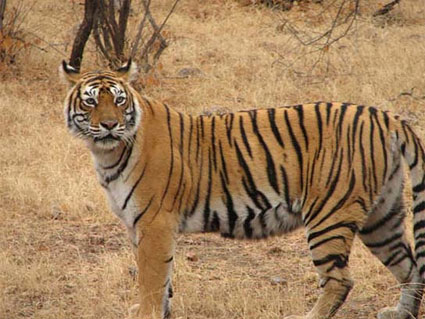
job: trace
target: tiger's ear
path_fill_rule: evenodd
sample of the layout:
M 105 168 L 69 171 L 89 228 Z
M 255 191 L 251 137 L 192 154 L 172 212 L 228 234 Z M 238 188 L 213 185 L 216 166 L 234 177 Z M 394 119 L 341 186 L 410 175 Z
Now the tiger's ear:
M 70 86 L 72 86 L 76 84 L 76 82 L 80 79 L 81 75 L 78 69 L 77 69 L 73 67 L 68 64 L 63 60 L 59 68 L 59 73 L 62 80 Z
M 133 59 L 129 58 L 129 60 L 123 65 L 116 70 L 116 74 L 123 79 L 128 82 L 131 83 L 138 79 L 139 71 L 136 63 L 131 60 Z

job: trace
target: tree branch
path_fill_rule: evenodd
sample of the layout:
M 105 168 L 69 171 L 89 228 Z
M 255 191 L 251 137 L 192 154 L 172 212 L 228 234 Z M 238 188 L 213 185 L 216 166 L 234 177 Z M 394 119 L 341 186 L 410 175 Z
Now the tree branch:
M 83 56 L 83 52 L 87 41 L 92 30 L 95 13 L 97 8 L 98 2 L 97 0 L 86 0 L 85 3 L 84 14 L 84 18 L 80 26 L 74 41 L 71 55 L 70 60 L 70 65 L 76 69 L 80 69 Z
M 0 0 L 0 34 L 3 28 L 3 25 L 4 15 L 6 7 L 6 0 Z

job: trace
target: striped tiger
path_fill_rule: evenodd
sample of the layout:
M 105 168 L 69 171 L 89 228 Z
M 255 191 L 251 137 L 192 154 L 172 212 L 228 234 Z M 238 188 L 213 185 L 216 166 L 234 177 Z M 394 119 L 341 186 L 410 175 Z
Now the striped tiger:
M 305 316 L 290 316 L 286 318 L 326 319 L 332 317 L 345 300 L 353 285 L 348 268 L 349 255 L 354 238 L 357 234 L 375 256 L 388 268 L 402 286 L 400 299 L 397 307 L 381 309 L 377 317 L 381 319 L 418 318 L 425 267 L 425 199 L 424 146 L 410 126 L 398 117 L 372 107 L 342 103 L 316 103 L 206 116 L 193 116 L 177 112 L 167 105 L 140 95 L 130 84 L 137 76 L 136 65 L 130 61 L 115 72 L 105 71 L 81 73 L 64 62 L 60 71 L 71 87 L 64 101 L 66 122 L 71 133 L 84 140 L 93 156 L 97 177 L 107 195 L 111 209 L 127 227 L 139 270 L 138 280 L 140 297 L 139 318 L 166 318 L 170 316 L 171 279 L 176 232 L 220 232 L 224 237 L 257 239 L 286 233 L 304 225 L 313 263 L 319 275 L 322 292 L 312 310 Z M 415 250 L 414 254 L 405 236 L 403 221 L 406 213 L 403 191 L 406 170 L 410 171 L 413 199 Z

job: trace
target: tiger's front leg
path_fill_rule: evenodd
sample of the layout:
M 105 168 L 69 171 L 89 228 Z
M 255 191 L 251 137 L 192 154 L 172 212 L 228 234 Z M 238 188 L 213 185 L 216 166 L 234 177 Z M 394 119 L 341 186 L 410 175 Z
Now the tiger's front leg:
M 138 268 L 138 277 L 140 300 L 140 304 L 137 317 L 141 319 L 160 319 L 169 317 L 170 313 L 171 281 L 172 268 L 175 243 L 175 237 L 176 229 L 170 212 L 159 212 L 153 217 L 140 222 L 137 226 L 138 234 L 138 246 L 136 250 L 136 256 Z

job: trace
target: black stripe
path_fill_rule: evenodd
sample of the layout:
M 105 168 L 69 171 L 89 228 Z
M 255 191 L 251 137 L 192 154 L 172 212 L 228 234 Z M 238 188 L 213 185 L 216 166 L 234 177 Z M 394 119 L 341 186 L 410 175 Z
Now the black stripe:
M 349 167 L 352 167 L 353 156 L 354 156 L 353 150 L 353 146 L 351 142 L 351 135 L 350 137 L 351 131 L 351 127 L 349 123 L 347 126 L 346 132 L 347 154 L 348 163 Z M 348 174 L 348 169 L 347 172 Z
M 204 117 L 205 116 L 201 115 L 199 117 L 200 122 L 201 132 L 202 139 L 204 139 L 205 135 L 204 128 Z
M 171 118 L 170 111 L 167 105 L 163 104 L 167 114 L 167 124 L 169 137 L 170 149 L 170 166 L 166 186 L 162 195 L 160 202 L 160 207 L 162 207 L 164 199 L 167 193 L 168 193 L 169 187 L 171 183 L 172 175 L 174 168 L 174 149 L 172 132 L 171 125 Z
M 229 145 L 232 145 L 232 131 L 234 118 L 234 114 L 233 113 L 229 113 L 225 118 L 226 132 L 228 140 Z M 228 120 L 229 119 L 231 120 Z
M 397 240 L 401 239 L 403 235 L 403 233 L 397 233 L 392 236 L 384 240 L 378 242 L 370 243 L 365 242 L 365 245 L 370 248 L 380 248 L 388 245 L 392 243 Z
M 254 109 L 254 111 L 250 112 L 251 120 L 253 128 L 254 133 L 257 137 L 261 145 L 264 150 L 266 156 L 267 166 L 267 174 L 269 182 L 272 187 L 277 194 L 280 194 L 279 187 L 276 176 L 275 166 L 272 155 L 271 154 L 266 143 L 265 142 L 260 132 L 259 131 L 257 121 L 257 113 Z
M 184 130 L 185 132 L 184 121 L 183 114 L 179 113 L 178 112 L 180 123 L 179 121 L 180 127 L 180 148 L 179 148 L 181 156 L 183 154 L 184 146 Z
M 363 145 L 363 133 L 364 123 L 363 121 L 360 127 L 359 140 L 359 145 L 361 158 L 362 170 L 362 182 L 364 190 L 367 191 L 368 189 L 366 181 L 367 179 L 367 173 L 366 162 L 365 151 Z
M 212 168 L 210 152 L 209 151 L 208 162 L 208 183 L 206 196 L 204 209 L 203 213 L 204 221 L 204 228 L 203 226 L 204 231 L 207 231 L 208 229 L 210 214 L 211 210 L 210 209 L 210 199 L 211 195 L 212 179 Z
M 330 254 L 325 257 L 321 259 L 317 259 L 313 260 L 313 262 L 316 267 L 327 264 L 328 263 L 333 262 L 333 265 L 332 270 L 335 267 L 340 268 L 340 269 L 345 267 L 347 263 L 347 257 L 343 255 L 335 254 Z M 332 269 L 328 269 L 327 272 L 328 272 Z
M 187 215 L 192 216 L 195 211 L 197 207 L 199 202 L 200 188 L 201 183 L 203 175 L 203 167 L 204 163 L 203 158 L 202 159 L 201 157 L 201 162 L 199 172 L 197 187 L 193 204 L 191 209 L 189 209 L 191 210 L 187 212 L 186 211 Z M 203 153 L 202 156 L 203 157 Z
M 403 251 L 401 250 L 397 250 L 397 251 L 391 254 L 387 259 L 382 262 L 387 268 L 397 256 L 401 253 L 403 253 Z
M 336 212 L 344 206 L 344 205 L 350 197 L 353 191 L 355 184 L 356 179 L 354 173 L 351 174 L 351 175 L 349 187 L 345 194 L 329 212 L 328 214 L 327 214 L 323 217 L 313 226 L 311 226 L 311 230 L 317 227 L 325 221 Z
M 298 118 L 299 125 L 301 129 L 304 138 L 306 149 L 308 150 L 309 145 L 309 141 L 308 136 L 304 123 L 304 116 L 303 105 L 298 105 L 294 107 L 296 111 Z
M 258 207 L 262 209 L 264 208 L 262 204 L 258 200 L 257 196 L 258 197 L 260 193 L 257 189 L 254 179 L 248 166 L 242 154 L 239 146 L 237 142 L 235 140 L 235 150 L 238 160 L 239 164 L 242 168 L 244 172 L 245 176 L 242 180 L 242 184 L 243 184 L 245 190 L 252 200 L 254 204 Z M 248 184 L 247 186 L 246 182 L 247 180 Z
M 421 192 L 425 190 L 425 175 L 424 175 L 421 182 L 415 186 L 411 188 L 414 193 L 418 193 Z
M 369 138 L 370 154 L 370 158 L 372 165 L 372 175 L 374 183 L 374 190 L 375 194 L 378 186 L 378 185 L 376 173 L 375 152 L 374 145 L 374 140 L 375 140 L 374 136 L 374 132 L 375 126 L 372 117 L 370 117 L 370 133 Z
M 332 103 L 326 103 L 326 124 L 329 125 L 330 115 L 331 111 Z
M 285 120 L 288 130 L 290 137 L 291 142 L 295 150 L 298 161 L 300 174 L 300 188 L 303 189 L 303 179 L 304 181 L 303 174 L 303 169 L 304 171 L 303 162 L 303 157 L 301 148 L 292 129 L 288 116 L 287 111 L 286 109 L 284 113 Z
M 405 254 L 402 255 L 402 256 L 392 262 L 389 266 L 393 267 L 398 264 L 405 260 L 405 259 L 409 258 L 409 256 Z M 408 276 L 405 278 L 409 278 Z
M 140 219 L 148 210 L 152 203 L 153 199 L 155 195 L 153 195 L 148 203 L 144 209 L 138 214 L 133 223 L 133 227 L 135 227 L 137 223 Z
M 265 216 L 268 211 L 269 210 L 264 210 L 260 212 L 259 216 L 259 220 L 262 232 L 262 238 L 266 238 L 268 234 L 266 233 L 268 232 L 266 220 L 266 216 Z
M 240 115 L 239 120 L 240 131 L 243 142 L 245 146 L 250 157 L 253 158 L 251 150 L 248 139 L 247 138 L 243 123 L 243 117 L 244 116 Z
M 339 228 L 347 228 L 351 230 L 354 234 L 357 230 L 357 225 L 353 222 L 347 223 L 343 222 L 339 222 L 339 223 L 334 224 L 327 227 L 321 230 L 313 232 L 309 232 L 307 238 L 307 242 L 309 243 L 314 239 L 322 235 Z
M 317 162 L 318 162 L 317 159 L 319 156 L 320 151 L 317 149 L 315 153 L 314 159 L 312 165 L 312 167 L 309 178 L 309 185 L 307 185 L 311 188 L 313 186 L 314 178 L 315 171 Z M 320 177 L 320 172 L 319 174 L 319 179 Z
M 343 151 L 341 148 L 340 155 L 340 159 L 338 169 L 334 178 L 331 184 L 328 189 L 326 196 L 323 199 L 316 211 L 309 216 L 306 215 L 305 220 L 305 225 L 308 225 L 321 211 L 333 194 L 336 188 L 337 183 L 338 183 L 342 166 L 343 158 Z
M 251 221 L 255 218 L 255 214 L 253 209 L 248 206 L 246 208 L 248 212 L 248 216 L 245 218 L 244 225 L 245 236 L 248 238 L 252 238 L 253 233 L 253 229 L 251 225 Z
M 183 179 L 185 167 L 183 159 L 184 157 L 183 152 L 184 154 L 184 119 L 182 113 L 177 113 L 179 114 L 180 122 L 180 145 L 179 149 L 180 157 L 180 175 L 177 190 L 176 190 L 172 206 L 174 207 L 180 193 L 180 191 L 183 185 Z
M 418 222 L 414 224 L 414 232 L 416 232 L 421 229 L 425 228 L 425 220 L 422 220 L 418 221 Z
M 401 209 L 400 205 L 395 205 L 390 211 L 389 213 L 384 216 L 384 217 L 373 224 L 364 227 L 360 230 L 360 234 L 365 235 L 371 234 L 372 233 L 384 226 L 390 221 L 397 216 L 400 215 L 400 209 Z M 399 201 L 400 199 L 396 200 Z
M 127 154 L 125 159 L 122 164 L 118 167 L 117 171 L 112 175 L 105 178 L 105 183 L 108 184 L 113 181 L 117 179 L 125 169 L 127 166 L 132 153 L 133 148 L 133 144 L 131 144 L 131 146 Z
M 215 210 L 213 213 L 213 216 L 210 228 L 212 232 L 220 230 L 220 220 L 217 212 Z
M 180 197 L 178 205 L 177 212 L 179 213 L 181 212 L 181 208 L 182 206 L 183 200 L 185 193 L 186 188 L 186 184 L 187 183 L 183 182 L 182 190 L 180 194 Z
M 271 129 L 273 133 L 273 134 L 281 147 L 284 147 L 284 143 L 283 142 L 279 131 L 276 125 L 275 116 L 275 109 L 269 109 L 267 110 L 268 114 L 268 117 Z
M 348 104 L 346 103 L 342 103 L 340 107 L 341 112 L 339 117 L 338 128 L 337 126 L 338 134 L 338 139 L 340 139 L 342 135 L 343 122 L 345 117 L 346 112 Z
M 332 121 L 332 125 L 335 130 L 336 128 L 336 121 L 338 117 L 339 111 L 339 109 L 337 108 L 334 113 L 334 116 Z
M 211 141 L 213 158 L 213 162 L 215 171 L 217 170 L 217 161 L 216 146 L 215 125 L 216 117 L 214 116 L 212 117 L 211 126 Z
M 354 115 L 353 126 L 353 135 L 351 136 L 352 140 L 353 148 L 353 154 L 357 153 L 356 152 L 356 136 L 357 128 L 359 123 L 360 117 L 363 113 L 364 107 L 363 105 L 358 105 L 357 108 L 356 114 Z
M 155 115 L 154 109 L 152 105 L 148 99 L 142 97 L 143 101 L 148 105 L 150 110 L 153 115 Z
M 416 241 L 415 246 L 415 250 L 417 250 L 423 246 L 425 246 L 425 241 L 423 240 L 419 241 Z
M 101 166 L 102 169 L 106 170 L 116 168 L 114 167 L 118 166 L 122 159 L 124 155 L 127 150 L 127 147 L 124 147 L 122 152 L 118 160 L 113 164 L 109 166 Z
M 223 236 L 231 237 L 235 236 L 233 234 L 236 224 L 238 217 L 234 209 L 233 200 L 231 195 L 226 185 L 225 180 L 223 174 L 220 174 L 221 182 L 224 193 L 226 199 L 225 202 L 227 210 L 228 226 L 228 230 L 229 230 L 228 234 L 223 234 Z
M 317 121 L 319 136 L 319 152 L 320 152 L 322 148 L 323 136 L 323 125 L 320 110 L 320 103 L 316 103 L 315 106 L 315 112 Z
M 123 204 L 121 209 L 124 210 L 126 209 L 128 202 L 139 183 L 142 179 L 145 173 L 147 165 L 144 167 L 141 174 L 134 185 L 133 184 L 132 188 L 126 198 Z
M 229 183 L 229 178 L 227 170 L 227 167 L 223 150 L 221 140 L 219 142 L 219 147 L 221 163 L 221 170 L 224 174 L 226 181 L 226 183 Z
M 310 246 L 309 249 L 312 250 L 330 241 L 337 240 L 341 240 L 345 243 L 346 241 L 345 237 L 341 235 L 336 235 L 324 239 L 318 242 L 313 245 Z
M 200 145 L 200 139 L 199 118 L 200 118 L 199 115 L 196 119 L 196 161 L 199 161 Z
M 384 160 L 384 167 L 382 179 L 382 183 L 384 183 L 387 172 L 387 158 L 386 141 L 383 130 L 377 116 L 377 110 L 374 108 L 370 108 L 369 111 L 376 122 L 378 127 L 381 143 Z
M 291 205 L 292 205 L 290 198 L 290 191 L 287 174 L 285 169 L 281 164 L 280 169 L 281 173 L 283 182 L 283 186 L 285 202 L 286 202 L 288 209 L 289 212 L 292 213 L 292 209 Z
M 190 154 L 192 150 L 192 146 L 191 148 L 192 142 L 193 125 L 193 116 L 189 115 L 190 124 L 189 131 L 189 135 L 188 150 L 188 154 Z M 189 159 L 190 161 L 190 157 L 189 155 Z
M 415 214 L 420 212 L 424 210 L 425 210 L 425 201 L 423 201 L 421 202 L 414 207 L 413 212 Z
M 412 170 L 418 163 L 418 141 L 415 134 L 414 133 L 410 127 L 404 121 L 403 124 L 403 129 L 407 128 L 411 135 L 413 144 L 414 144 L 414 153 L 415 157 L 412 163 L 410 164 L 409 165 L 409 169 Z M 404 133 L 407 135 L 407 132 Z

